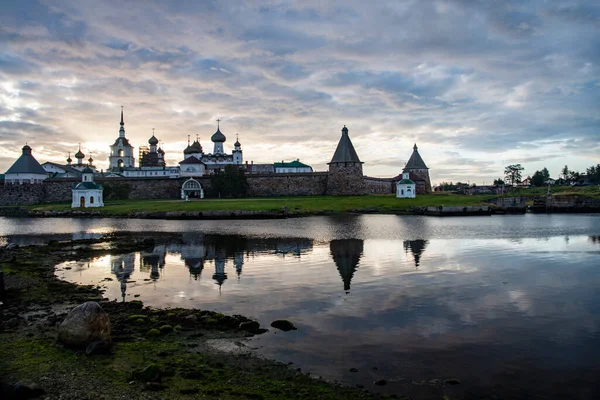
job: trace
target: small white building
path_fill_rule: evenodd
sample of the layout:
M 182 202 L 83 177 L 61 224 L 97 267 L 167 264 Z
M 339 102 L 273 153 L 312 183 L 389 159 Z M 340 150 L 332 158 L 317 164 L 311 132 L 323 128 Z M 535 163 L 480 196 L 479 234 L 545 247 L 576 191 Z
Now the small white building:
M 396 185 L 396 198 L 416 198 L 416 186 L 415 182 L 410 179 L 408 172 L 403 172 L 402 176 L 402 180 L 398 181 Z
M 26 144 L 22 149 L 22 154 L 15 162 L 5 173 L 4 184 L 37 184 L 41 183 L 48 177 L 48 173 L 44 169 L 32 155 L 32 148 Z
M 73 185 L 72 190 L 72 208 L 81 208 L 102 207 L 104 206 L 103 199 L 103 187 L 100 185 L 95 183 L 93 178 L 94 172 L 91 168 L 87 168 L 82 171 L 82 182 Z

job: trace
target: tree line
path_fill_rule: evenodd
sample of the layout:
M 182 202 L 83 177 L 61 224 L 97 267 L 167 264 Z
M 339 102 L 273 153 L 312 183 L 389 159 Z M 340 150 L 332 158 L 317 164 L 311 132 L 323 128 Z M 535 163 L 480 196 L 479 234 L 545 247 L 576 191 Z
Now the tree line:
M 569 184 L 578 183 L 585 177 L 587 182 L 591 184 L 600 184 L 600 164 L 587 167 L 585 174 L 572 170 L 566 165 L 562 168 L 559 176 L 555 181 L 556 184 Z M 505 183 L 509 185 L 516 185 L 522 181 L 522 172 L 524 169 L 521 164 L 514 164 L 505 167 L 504 173 Z M 536 186 L 544 186 L 551 178 L 549 170 L 545 167 L 540 170 L 535 171 L 533 175 L 527 177 L 531 185 Z M 494 181 L 494 184 L 501 184 L 502 180 L 500 178 Z

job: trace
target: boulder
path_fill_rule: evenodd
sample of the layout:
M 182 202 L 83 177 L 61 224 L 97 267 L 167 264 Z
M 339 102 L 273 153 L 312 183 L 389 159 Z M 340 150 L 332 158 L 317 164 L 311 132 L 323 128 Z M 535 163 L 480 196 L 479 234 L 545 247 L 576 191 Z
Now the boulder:
M 260 324 L 256 321 L 246 321 L 239 324 L 239 329 L 248 331 L 252 331 L 257 330 L 260 328 Z
M 60 325 L 58 335 L 59 341 L 69 347 L 86 348 L 90 343 L 99 341 L 110 342 L 111 338 L 110 320 L 108 315 L 97 302 L 86 302 L 74 308 Z
M 86 355 L 110 354 L 110 345 L 108 342 L 104 341 L 96 341 L 91 343 L 86 347 Z
M 285 331 L 296 330 L 297 328 L 290 321 L 286 320 L 276 320 L 271 323 L 271 327 Z

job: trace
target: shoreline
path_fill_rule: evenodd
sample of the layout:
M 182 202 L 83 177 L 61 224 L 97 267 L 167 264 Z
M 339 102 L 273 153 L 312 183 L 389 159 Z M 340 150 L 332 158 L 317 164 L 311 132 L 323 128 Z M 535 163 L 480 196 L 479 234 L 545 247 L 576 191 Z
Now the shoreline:
M 99 286 L 74 284 L 61 280 L 54 275 L 54 266 L 61 262 L 93 258 L 109 254 L 119 254 L 146 249 L 162 242 L 176 239 L 179 234 L 157 235 L 108 234 L 101 238 L 71 241 L 52 241 L 45 245 L 4 248 L 0 253 L 0 263 L 6 283 L 6 301 L 0 308 L 0 394 L 9 399 L 19 384 L 43 389 L 45 398 L 92 399 L 101 391 L 106 399 L 128 397 L 132 399 L 161 398 L 188 398 L 196 395 L 246 399 L 293 398 L 356 399 L 391 398 L 387 395 L 373 393 L 357 388 L 324 381 L 280 362 L 260 358 L 244 343 L 244 339 L 263 332 L 255 327 L 251 330 L 239 328 L 241 324 L 252 320 L 240 315 L 228 316 L 214 311 L 182 308 L 164 309 L 146 307 L 138 300 L 120 302 L 107 300 Z M 105 355 L 86 355 L 84 350 L 70 350 L 57 342 L 57 329 L 69 310 L 86 301 L 98 302 L 108 314 L 111 320 L 112 340 L 110 353 Z M 135 372 L 152 364 L 161 370 L 162 379 L 155 386 L 135 378 Z M 157 335 L 150 332 L 160 328 Z

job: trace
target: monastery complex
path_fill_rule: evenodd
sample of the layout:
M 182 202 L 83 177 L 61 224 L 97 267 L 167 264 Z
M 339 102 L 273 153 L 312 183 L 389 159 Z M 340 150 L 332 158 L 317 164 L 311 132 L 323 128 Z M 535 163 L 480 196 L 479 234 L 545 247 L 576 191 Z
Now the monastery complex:
M 65 164 L 46 162 L 41 164 L 34 158 L 31 147 L 26 144 L 22 150 L 22 154 L 4 174 L 4 184 L 0 186 L 0 205 L 14 205 L 71 201 L 75 204 L 79 201 L 71 191 L 87 186 L 96 190 L 102 190 L 102 184 L 118 183 L 130 187 L 129 198 L 135 199 L 204 197 L 204 193 L 211 183 L 211 176 L 222 173 L 227 166 L 235 166 L 243 170 L 248 180 L 248 196 L 344 195 L 385 194 L 395 193 L 398 197 L 411 197 L 432 192 L 429 171 L 415 144 L 410 158 L 397 176 L 389 178 L 374 178 L 363 175 L 363 164 L 349 136 L 349 129 L 344 125 L 338 144 L 328 165 L 328 172 L 314 172 L 311 167 L 297 160 L 290 162 L 274 162 L 270 164 L 257 164 L 244 162 L 242 146 L 237 138 L 230 152 L 226 152 L 224 144 L 228 138 L 221 132 L 219 119 L 216 132 L 211 136 L 212 149 L 205 149 L 197 139 L 191 143 L 189 136 L 187 146 L 183 151 L 178 165 L 166 165 L 164 151 L 154 134 L 149 138 L 147 146 L 140 146 L 137 153 L 126 135 L 122 109 L 118 136 L 110 146 L 109 167 L 106 171 L 98 171 L 91 156 L 87 160 L 80 148 L 75 154 L 75 161 L 68 156 Z

